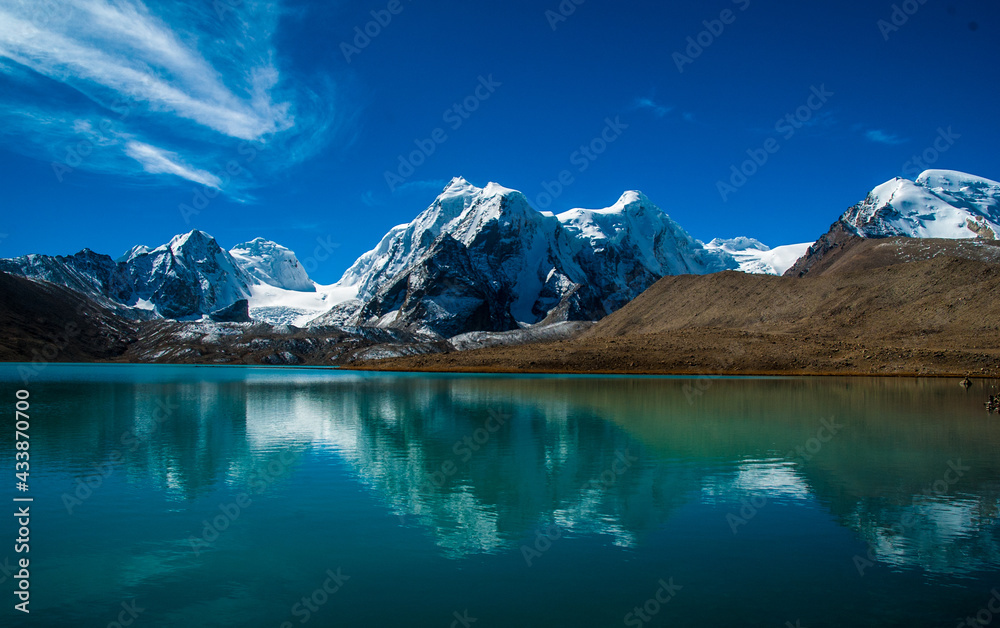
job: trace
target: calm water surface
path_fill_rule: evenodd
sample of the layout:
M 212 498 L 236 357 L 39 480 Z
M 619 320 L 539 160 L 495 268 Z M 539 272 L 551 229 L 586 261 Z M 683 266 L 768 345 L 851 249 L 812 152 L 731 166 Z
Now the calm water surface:
M 176 367 L 50 366 L 31 382 L 31 615 L 14 613 L 13 578 L 0 569 L 0 626 L 117 626 L 120 618 L 138 626 L 588 627 L 593 626 L 956 626 L 969 617 L 1000 624 L 991 592 L 1000 586 L 1000 419 L 983 411 L 989 384 L 964 392 L 954 380 L 874 379 L 741 379 L 399 376 L 328 371 Z M 0 467 L 8 502 L 15 497 L 13 419 L 0 432 Z M 15 391 L 23 387 L 15 365 L 0 365 L 5 416 L 13 416 Z M 13 564 L 16 524 L 9 515 L 0 527 L 0 565 Z

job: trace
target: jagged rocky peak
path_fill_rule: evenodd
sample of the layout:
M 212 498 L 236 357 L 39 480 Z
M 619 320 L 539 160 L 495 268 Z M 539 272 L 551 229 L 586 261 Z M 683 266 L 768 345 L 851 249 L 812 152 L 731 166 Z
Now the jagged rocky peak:
M 174 237 L 167 243 L 152 249 L 143 245 L 134 246 L 117 259 L 85 249 L 71 256 L 28 255 L 13 259 L 0 259 L 0 270 L 27 277 L 57 283 L 82 293 L 126 317 L 146 319 L 158 317 L 193 320 L 235 307 L 239 319 L 239 302 L 244 301 L 254 317 L 266 321 L 306 321 L 352 295 L 349 290 L 333 293 L 330 286 L 319 286 L 312 282 L 292 251 L 274 242 L 259 238 L 235 247 L 232 254 L 221 247 L 213 236 L 200 230 L 194 230 Z
M 196 256 L 214 254 L 223 250 L 214 237 L 201 230 L 193 230 L 187 233 L 174 236 L 165 247 L 174 252 Z
M 173 237 L 169 243 L 145 253 L 136 255 L 124 264 L 133 288 L 130 305 L 152 309 L 162 316 L 175 319 L 196 318 L 230 305 L 250 295 L 249 284 L 252 280 L 236 264 L 232 257 L 220 247 L 214 237 L 199 229 Z
M 613 206 L 599 210 L 575 209 L 557 215 L 536 211 L 521 192 L 492 182 L 480 189 L 462 178 L 454 178 L 431 205 L 412 222 L 392 229 L 375 248 L 362 256 L 342 278 L 341 285 L 358 287 L 358 299 L 364 303 L 353 324 L 402 325 L 411 330 L 423 325 L 436 332 L 458 329 L 455 320 L 476 326 L 462 331 L 497 330 L 495 321 L 489 325 L 476 313 L 487 295 L 502 307 L 500 328 L 507 328 L 511 319 L 523 326 L 553 320 L 553 316 L 594 319 L 616 310 L 666 274 L 701 273 L 738 267 L 734 259 L 723 250 L 710 251 L 689 235 L 639 191 L 626 191 Z M 461 281 L 451 273 L 427 273 L 438 262 L 471 269 Z M 436 246 L 443 239 L 454 240 L 450 245 Z M 410 284 L 419 276 L 420 289 Z

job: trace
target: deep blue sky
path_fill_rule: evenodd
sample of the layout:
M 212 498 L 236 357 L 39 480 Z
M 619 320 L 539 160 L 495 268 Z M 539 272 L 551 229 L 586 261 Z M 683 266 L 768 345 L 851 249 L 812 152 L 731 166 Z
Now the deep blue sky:
M 117 256 L 134 244 L 158 245 L 194 227 L 212 233 L 226 248 L 259 235 L 278 241 L 308 260 L 321 240 L 339 245 L 310 263 L 315 280 L 331 283 L 393 225 L 409 221 L 430 203 L 448 179 L 460 174 L 479 186 L 493 180 L 538 199 L 544 184 L 569 169 L 574 179 L 547 209 L 610 206 L 626 189 L 640 189 L 698 239 L 751 235 L 771 245 L 814 240 L 848 207 L 885 179 L 919 172 L 909 159 L 932 147 L 941 127 L 959 135 L 933 165 L 999 179 L 1000 6 L 993 0 L 928 0 L 896 30 L 886 31 L 894 3 L 821 0 L 799 3 L 740 0 L 641 2 L 585 1 L 553 30 L 545 11 L 559 11 L 560 1 L 400 1 L 401 10 L 348 64 L 342 48 L 389 1 L 239 1 L 172 3 L 50 0 L 38 3 L 0 0 L 0 175 L 3 183 L 0 257 L 30 253 L 68 254 L 85 247 Z M 393 192 L 384 175 L 439 127 L 448 138 Z M 772 137 L 777 152 L 725 201 L 716 184 Z M 727 8 L 734 18 L 681 73 L 674 57 Z M 581 173 L 572 153 L 604 132 L 606 119 L 618 118 L 627 128 Z M 808 103 L 813 86 L 833 93 L 791 137 L 775 123 Z M 475 93 L 481 77 L 501 83 L 457 129 L 447 109 Z M 186 222 L 179 206 L 192 205 L 198 189 L 216 197 Z M 76 145 L 89 154 L 77 163 L 69 152 Z M 236 177 L 221 175 L 230 161 Z M 70 171 L 51 163 L 72 161 Z

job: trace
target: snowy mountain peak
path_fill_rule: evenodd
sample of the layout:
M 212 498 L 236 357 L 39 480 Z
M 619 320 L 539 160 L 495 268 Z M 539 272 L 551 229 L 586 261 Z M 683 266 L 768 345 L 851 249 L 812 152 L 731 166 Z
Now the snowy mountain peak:
M 711 247 L 722 248 L 728 251 L 733 252 L 752 250 L 763 251 L 765 252 L 771 250 L 770 247 L 753 238 L 742 236 L 728 239 L 718 238 L 713 239 L 707 246 Z
M 251 241 L 238 245 L 228 252 L 240 267 L 250 276 L 266 284 L 286 290 L 305 292 L 314 292 L 316 287 L 292 251 L 285 247 L 272 241 L 259 237 Z
M 116 262 L 128 262 L 141 255 L 146 255 L 150 252 L 149 248 L 143 245 L 136 245 L 131 248 L 124 254 L 117 259 Z
M 622 195 L 613 207 L 627 210 L 631 208 L 640 208 L 652 204 L 649 198 L 643 193 L 637 190 L 630 190 L 623 193 Z
M 511 320 L 528 325 L 545 320 L 594 320 L 616 310 L 667 274 L 704 273 L 737 268 L 736 260 L 726 251 L 706 249 L 639 191 L 626 191 L 613 206 L 602 209 L 574 209 L 557 215 L 535 211 L 523 193 L 492 182 L 481 189 L 458 177 L 413 222 L 393 228 L 374 249 L 363 255 L 344 275 L 339 285 L 356 287 L 359 303 L 353 313 L 337 311 L 334 318 L 352 321 L 354 325 L 384 325 L 431 329 L 440 333 L 453 327 L 454 320 L 476 321 L 480 331 Z M 506 313 L 496 320 L 483 320 L 479 313 L 482 308 Z M 442 269 L 465 268 L 468 272 L 460 278 Z
M 849 209 L 840 219 L 851 232 L 864 237 L 883 237 L 898 236 L 932 238 L 965 239 L 979 237 L 995 240 L 1000 232 L 1000 183 L 970 174 L 945 170 L 928 170 L 917 177 L 916 181 L 900 178 L 895 178 L 874 188 L 865 200 Z
M 485 188 L 482 191 L 484 197 L 503 196 L 514 194 L 520 195 L 520 192 L 503 186 L 494 182 L 489 182 Z
M 199 230 L 193 230 L 187 233 L 174 236 L 166 246 L 173 251 L 183 250 L 191 247 L 206 248 L 213 247 L 218 247 L 216 240 L 211 235 Z
M 452 179 L 446 186 L 437 200 L 445 198 L 470 195 L 475 193 L 480 190 L 474 186 L 464 178 L 459 176 Z

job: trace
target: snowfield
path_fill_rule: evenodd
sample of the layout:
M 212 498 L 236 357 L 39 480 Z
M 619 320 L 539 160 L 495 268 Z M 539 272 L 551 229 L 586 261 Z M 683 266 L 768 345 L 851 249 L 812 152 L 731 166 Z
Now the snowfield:
M 751 274 L 781 275 L 806 253 L 813 242 L 788 245 L 771 248 L 752 238 L 739 237 L 730 239 L 722 239 L 716 238 L 705 246 L 709 249 L 719 249 L 725 251 L 734 257 L 738 263 L 740 271 Z

